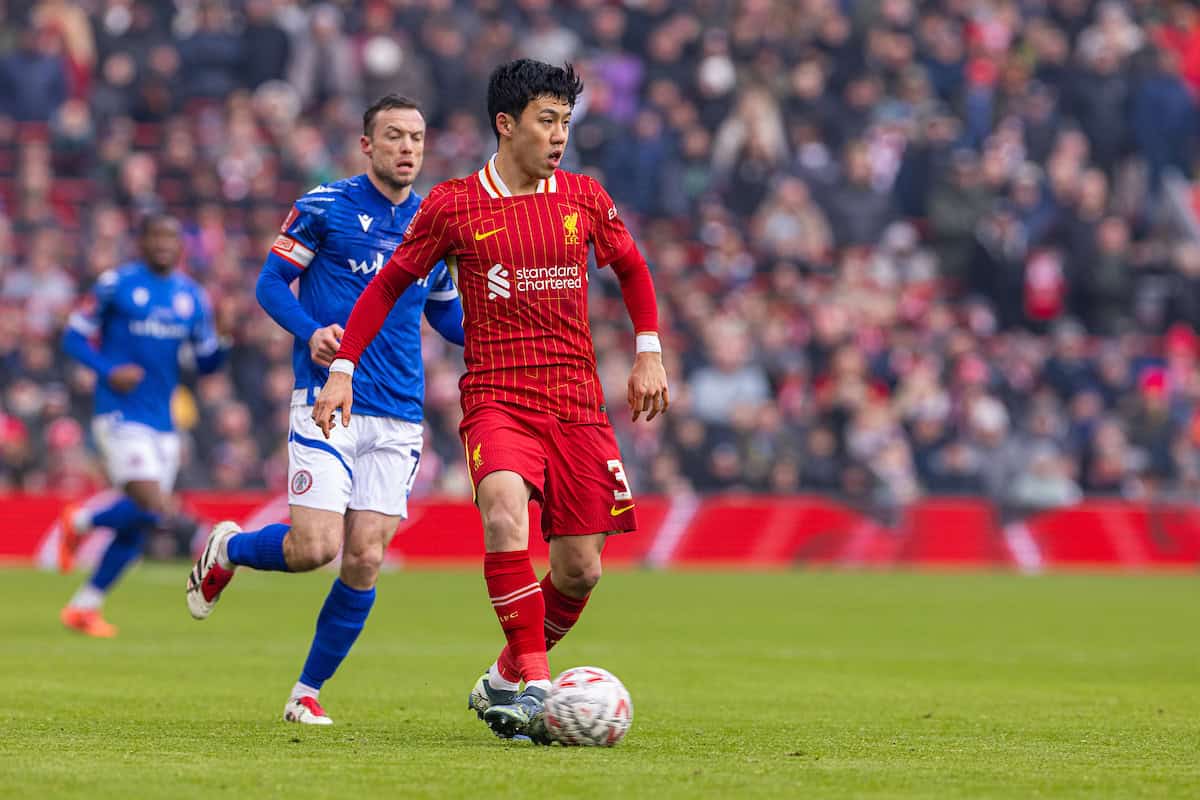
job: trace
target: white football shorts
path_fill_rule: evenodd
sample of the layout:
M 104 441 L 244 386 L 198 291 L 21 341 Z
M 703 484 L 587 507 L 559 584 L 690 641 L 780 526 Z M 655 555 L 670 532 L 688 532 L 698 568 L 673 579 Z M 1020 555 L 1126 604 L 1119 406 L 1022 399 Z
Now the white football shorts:
M 342 427 L 339 416 L 328 441 L 312 419 L 312 406 L 303 404 L 306 393 L 302 390 L 296 393 L 302 402 L 291 406 L 289 442 L 289 478 L 288 491 L 290 504 L 342 513 L 347 509 L 372 511 L 392 516 L 407 517 L 407 500 L 415 481 L 423 444 L 423 427 L 418 424 L 394 418 L 352 415 L 349 427 Z
M 141 423 L 122 420 L 119 414 L 104 414 L 94 418 L 92 426 L 93 435 L 101 453 L 109 479 L 115 487 L 121 488 L 131 481 L 156 481 L 166 494 L 173 488 L 180 464 L 181 443 L 178 433 L 161 431 Z

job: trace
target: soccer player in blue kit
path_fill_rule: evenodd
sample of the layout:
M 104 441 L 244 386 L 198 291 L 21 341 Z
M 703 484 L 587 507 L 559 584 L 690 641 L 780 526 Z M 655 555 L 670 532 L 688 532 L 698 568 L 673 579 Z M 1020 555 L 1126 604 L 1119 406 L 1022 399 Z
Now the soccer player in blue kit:
M 63 624 L 93 637 L 113 637 L 118 630 L 101 616 L 102 603 L 119 577 L 141 554 L 147 532 L 157 524 L 179 468 L 180 442 L 171 419 L 170 400 L 179 382 L 179 352 L 182 345 L 191 344 L 199 373 L 210 373 L 220 367 L 225 355 L 215 330 L 208 296 L 190 277 L 175 271 L 183 251 L 180 225 L 172 216 L 150 215 L 141 223 L 138 240 L 141 259 L 101 275 L 80 309 L 71 315 L 63 340 L 64 351 L 97 373 L 92 431 L 111 481 L 125 496 L 98 512 L 67 507 L 62 515 L 59 554 L 60 570 L 71 571 L 79 542 L 95 527 L 110 527 L 115 534 L 93 574 L 60 613 Z
M 422 166 L 426 122 L 416 102 L 388 94 L 365 111 L 360 146 L 369 163 L 367 173 L 314 188 L 295 203 L 269 253 L 258 282 L 257 299 L 272 318 L 295 336 L 293 363 L 295 378 L 289 439 L 289 485 L 290 525 L 276 524 L 245 533 L 230 521 L 215 526 L 188 579 L 187 603 L 194 618 L 206 619 L 239 565 L 269 571 L 297 572 L 313 570 L 332 561 L 342 547 L 341 568 L 320 612 L 309 654 L 284 709 L 284 721 L 320 725 L 332 724 L 317 698 L 323 683 L 332 676 L 361 632 L 375 598 L 375 585 L 388 542 L 407 512 L 407 498 L 416 476 L 422 448 L 424 384 L 420 328 L 422 313 L 444 338 L 461 346 L 463 310 L 444 262 L 403 294 L 353 376 L 356 417 L 327 440 L 312 419 L 312 403 L 326 380 L 345 323 L 359 295 L 395 250 L 422 200 L 411 188 Z M 299 279 L 299 297 L 292 294 L 289 284 Z

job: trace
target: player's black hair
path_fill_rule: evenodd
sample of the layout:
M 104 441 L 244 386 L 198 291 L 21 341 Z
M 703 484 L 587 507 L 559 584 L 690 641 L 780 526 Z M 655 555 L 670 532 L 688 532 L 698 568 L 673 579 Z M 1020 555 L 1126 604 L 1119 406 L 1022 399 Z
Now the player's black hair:
M 423 110 L 416 100 L 400 94 L 393 93 L 384 96 L 375 101 L 363 114 L 363 135 L 370 137 L 373 133 L 373 129 L 376 116 L 382 111 L 394 109 L 413 109 L 425 116 Z
M 499 140 L 499 133 L 496 123 L 496 114 L 505 113 L 516 119 L 530 102 L 539 97 L 552 97 L 563 101 L 573 108 L 577 98 L 583 89 L 583 83 L 570 63 L 560 67 L 530 59 L 519 59 L 498 66 L 491 74 L 488 85 L 488 115 L 494 133 Z
M 138 221 L 137 228 L 137 235 L 139 239 L 144 238 L 154 226 L 160 223 L 167 223 L 179 228 L 179 220 L 173 215 L 163 211 L 153 211 L 146 214 Z

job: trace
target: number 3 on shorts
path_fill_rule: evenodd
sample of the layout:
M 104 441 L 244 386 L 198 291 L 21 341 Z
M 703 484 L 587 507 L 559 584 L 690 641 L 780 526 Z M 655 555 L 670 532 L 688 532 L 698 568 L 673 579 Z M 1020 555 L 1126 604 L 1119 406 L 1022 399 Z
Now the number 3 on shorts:
M 632 499 L 632 495 L 624 469 L 620 460 L 614 459 L 606 461 L 609 472 L 613 474 L 617 482 L 621 488 L 614 491 L 614 499 L 617 501 L 627 501 Z

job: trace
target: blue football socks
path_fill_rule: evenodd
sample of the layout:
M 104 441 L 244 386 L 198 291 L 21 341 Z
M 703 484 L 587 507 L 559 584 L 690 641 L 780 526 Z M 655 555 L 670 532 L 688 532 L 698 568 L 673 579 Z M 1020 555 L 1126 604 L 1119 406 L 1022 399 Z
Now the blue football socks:
M 375 598 L 375 589 L 361 590 L 352 589 L 337 578 L 333 584 L 317 620 L 315 635 L 300 678 L 301 683 L 314 689 L 320 689 L 325 681 L 331 677 L 350 650 L 363 628 Z
M 228 560 L 235 565 L 246 566 L 259 570 L 289 572 L 289 568 L 284 555 L 283 542 L 290 529 L 288 525 L 279 523 L 266 526 L 260 530 L 236 534 L 230 538 L 226 546 Z
M 93 527 L 108 527 L 116 531 L 128 528 L 137 528 L 156 525 L 159 519 L 157 514 L 143 509 L 127 496 L 123 496 L 111 505 L 101 511 L 93 513 L 91 518 Z
M 117 528 L 114 537 L 102 557 L 89 583 L 102 593 L 106 593 L 123 573 L 141 554 L 145 539 L 145 528 L 140 525 Z

